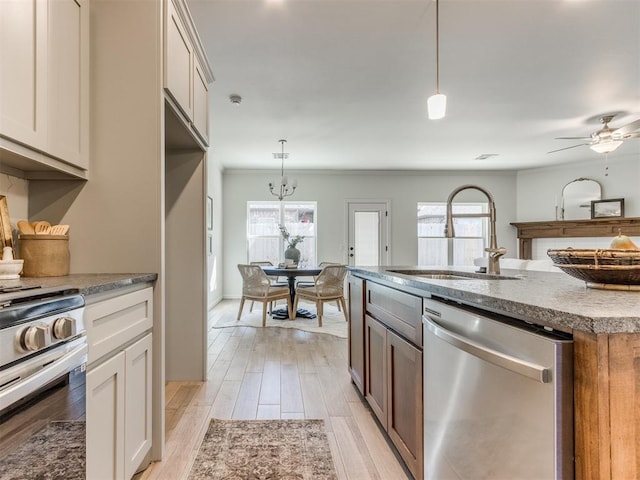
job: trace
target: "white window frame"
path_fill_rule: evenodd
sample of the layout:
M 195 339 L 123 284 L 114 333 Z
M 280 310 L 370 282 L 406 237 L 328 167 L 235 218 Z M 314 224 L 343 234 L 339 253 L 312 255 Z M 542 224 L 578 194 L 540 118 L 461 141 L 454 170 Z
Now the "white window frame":
M 269 238 L 278 240 L 279 248 L 279 261 L 284 262 L 284 252 L 286 248 L 284 240 L 279 232 L 275 234 L 267 235 L 249 235 L 249 223 L 251 208 L 262 205 L 274 207 L 279 206 L 279 223 L 285 226 L 285 211 L 287 206 L 296 205 L 308 205 L 312 206 L 314 214 L 315 235 L 305 235 L 303 243 L 313 242 L 313 259 L 306 259 L 307 264 L 314 265 L 317 263 L 317 246 L 318 224 L 318 210 L 316 201 L 281 201 L 277 202 L 271 201 L 247 201 L 246 220 L 246 257 L 248 262 L 253 260 L 250 257 L 250 246 L 251 240 L 259 238 Z M 264 260 L 262 259 L 253 259 L 256 260 Z
M 418 250 L 417 252 L 418 264 L 421 257 L 420 252 L 420 239 L 440 238 L 446 238 L 447 260 L 447 265 L 455 265 L 454 252 L 454 244 L 455 238 L 447 238 L 443 235 L 437 236 L 419 235 L 419 229 L 418 218 L 416 218 L 416 230 L 418 239 L 417 246 Z M 484 249 L 489 246 L 489 221 L 488 216 L 482 216 L 482 237 L 477 237 L 467 236 L 462 238 L 470 240 L 478 239 L 483 240 L 483 256 L 486 256 Z M 483 215 L 489 213 L 489 206 L 488 202 L 456 202 L 453 206 L 481 206 Z M 421 206 L 434 206 L 443 207 L 443 210 L 446 212 L 446 202 L 417 202 L 417 213 Z M 446 213 L 440 215 L 433 215 L 432 218 L 441 218 L 443 225 L 446 221 Z M 467 215 L 457 213 L 455 216 L 459 218 Z M 478 214 L 469 214 L 468 217 L 471 218 L 478 216 Z

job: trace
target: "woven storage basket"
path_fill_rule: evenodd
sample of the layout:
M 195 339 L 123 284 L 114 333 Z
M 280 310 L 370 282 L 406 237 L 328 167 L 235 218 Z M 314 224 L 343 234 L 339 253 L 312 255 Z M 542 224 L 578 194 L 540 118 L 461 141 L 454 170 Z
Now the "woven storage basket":
M 569 248 L 562 250 L 548 250 L 547 254 L 562 271 L 574 277 L 585 281 L 589 287 L 595 288 L 629 290 L 640 290 L 640 250 L 592 249 L 573 249 Z
M 36 235 L 23 234 L 19 235 L 20 255 L 24 260 L 23 277 L 40 277 L 63 276 L 69 274 L 70 261 L 69 238 L 67 235 Z

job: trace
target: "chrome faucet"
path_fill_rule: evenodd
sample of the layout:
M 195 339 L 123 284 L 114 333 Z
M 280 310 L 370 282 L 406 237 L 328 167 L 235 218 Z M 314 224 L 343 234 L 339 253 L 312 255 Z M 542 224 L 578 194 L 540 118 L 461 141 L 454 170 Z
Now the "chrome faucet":
M 481 187 L 470 184 L 466 184 L 458 187 L 451 192 L 447 200 L 446 215 L 445 238 L 453 238 L 455 235 L 453 224 L 453 217 L 489 217 L 490 223 L 490 246 L 484 250 L 489 253 L 488 264 L 488 274 L 500 274 L 500 270 L 499 259 L 508 251 L 502 247 L 497 247 L 496 231 L 495 224 L 496 217 L 495 204 L 493 197 L 489 192 Z M 458 214 L 454 215 L 452 211 L 452 205 L 454 197 L 460 192 L 467 189 L 474 189 L 483 193 L 489 201 L 489 214 Z

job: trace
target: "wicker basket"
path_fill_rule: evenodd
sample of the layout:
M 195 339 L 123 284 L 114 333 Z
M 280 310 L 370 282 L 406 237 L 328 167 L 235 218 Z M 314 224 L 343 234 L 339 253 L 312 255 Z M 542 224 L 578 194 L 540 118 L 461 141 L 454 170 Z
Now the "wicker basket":
M 554 261 L 554 265 L 573 277 L 586 281 L 588 287 L 594 288 L 628 290 L 640 290 L 640 250 L 592 249 L 573 249 L 569 248 L 562 250 L 548 250 L 547 255 Z

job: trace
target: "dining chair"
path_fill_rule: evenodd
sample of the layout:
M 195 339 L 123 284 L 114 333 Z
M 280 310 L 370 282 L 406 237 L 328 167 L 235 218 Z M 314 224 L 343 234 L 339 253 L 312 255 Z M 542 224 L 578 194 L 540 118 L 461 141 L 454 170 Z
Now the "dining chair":
M 288 284 L 286 280 L 284 281 L 279 278 L 281 277 L 271 278 L 273 277 L 268 277 L 273 287 L 288 287 Z M 268 266 L 273 266 L 273 263 L 270 261 L 254 261 L 250 262 L 251 265 Z M 269 314 L 273 309 L 274 304 L 277 304 L 277 300 L 276 302 L 271 302 L 269 306 Z M 252 312 L 253 307 L 254 303 L 252 300 L 249 311 Z
M 315 284 L 315 280 L 318 276 L 314 276 L 312 280 L 312 281 L 305 280 L 301 280 L 296 283 L 296 286 L 307 287 L 313 287 Z M 324 267 L 328 265 L 340 265 L 340 263 L 336 262 L 321 262 L 317 265 L 320 267 Z M 338 311 L 341 311 L 340 301 L 336 301 L 336 304 Z
M 287 307 L 290 321 L 294 319 L 289 287 L 273 287 L 269 278 L 259 265 L 243 264 L 238 264 L 238 268 L 241 274 L 243 281 L 242 295 L 237 320 L 240 320 L 245 300 L 257 301 L 263 303 L 262 320 L 262 326 L 266 327 L 266 318 L 268 303 L 284 298 L 287 302 Z
M 297 312 L 297 307 L 299 299 L 304 299 L 315 303 L 317 312 L 318 322 L 318 326 L 322 327 L 323 303 L 329 301 L 338 301 L 342 306 L 342 310 L 346 320 L 348 321 L 345 297 L 344 296 L 344 280 L 347 273 L 346 265 L 331 264 L 323 267 L 322 271 L 316 276 L 313 286 L 297 286 L 293 310 Z

